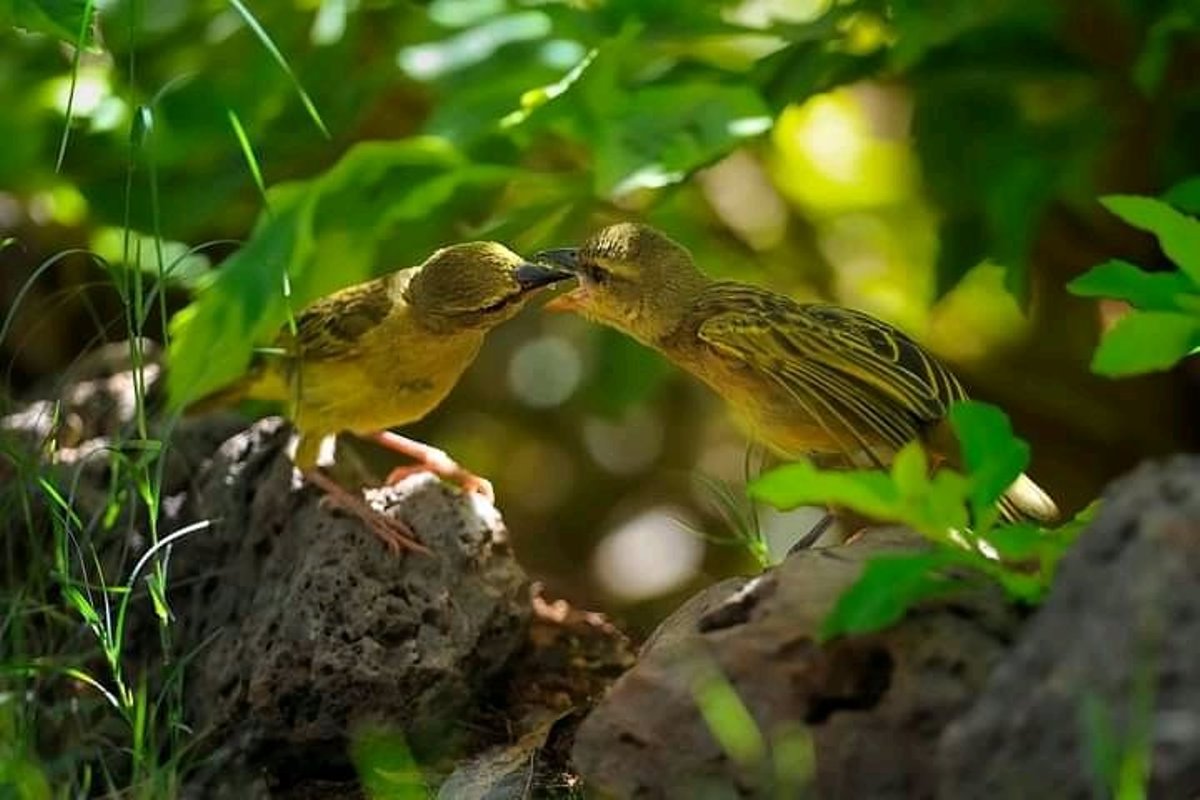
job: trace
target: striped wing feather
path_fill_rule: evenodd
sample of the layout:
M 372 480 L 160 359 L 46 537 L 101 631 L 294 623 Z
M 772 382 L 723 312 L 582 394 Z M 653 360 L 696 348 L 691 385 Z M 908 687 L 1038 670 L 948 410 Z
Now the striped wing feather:
M 725 355 L 738 360 L 777 383 L 850 454 L 855 451 L 866 452 L 878 465 L 881 461 L 875 450 L 881 443 L 894 452 L 944 418 L 951 403 L 966 396 L 955 377 L 905 334 L 865 314 L 836 306 L 797 303 L 789 298 L 738 284 L 717 284 L 704 296 L 698 338 Z
M 309 306 L 297 317 L 295 338 L 286 330 L 280 337 L 280 342 L 290 353 L 298 353 L 306 360 L 342 358 L 356 352 L 364 334 L 380 324 L 392 311 L 394 304 L 389 288 L 390 275 L 352 286 L 320 300 Z

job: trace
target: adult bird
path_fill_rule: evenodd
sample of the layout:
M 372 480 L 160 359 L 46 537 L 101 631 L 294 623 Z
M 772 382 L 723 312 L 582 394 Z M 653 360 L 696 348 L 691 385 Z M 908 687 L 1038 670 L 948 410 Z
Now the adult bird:
M 245 400 L 269 401 L 288 414 L 297 432 L 292 460 L 308 481 L 326 491 L 327 501 L 357 516 L 395 552 L 402 548 L 428 552 L 401 522 L 372 509 L 361 496 L 342 487 L 317 467 L 322 441 L 343 431 L 364 435 L 418 463 L 396 469 L 388 478 L 389 483 L 415 471 L 428 471 L 492 498 L 491 483 L 468 472 L 442 451 L 385 429 L 417 421 L 439 405 L 475 358 L 489 329 L 515 316 L 535 290 L 574 275 L 561 269 L 530 263 L 496 242 L 472 242 L 441 248 L 420 265 L 346 288 L 310 305 L 297 316 L 295 334 L 285 329 L 270 349 L 259 356 L 244 377 L 193 404 L 189 413 L 233 406 Z
M 581 285 L 546 305 L 551 310 L 570 310 L 621 331 L 656 350 L 722 395 L 749 434 L 784 459 L 815 455 L 847 466 L 884 467 L 906 443 L 918 438 L 927 444 L 937 459 L 957 461 L 957 447 L 946 419 L 950 404 L 967 396 L 955 376 L 906 334 L 866 314 L 835 305 L 803 303 L 756 286 L 707 278 L 684 247 L 647 225 L 623 223 L 601 229 L 580 247 L 544 251 L 533 259 L 577 273 Z M 1050 496 L 1023 474 L 1001 499 L 1001 515 L 1009 521 L 1027 518 L 1047 522 L 1058 516 Z

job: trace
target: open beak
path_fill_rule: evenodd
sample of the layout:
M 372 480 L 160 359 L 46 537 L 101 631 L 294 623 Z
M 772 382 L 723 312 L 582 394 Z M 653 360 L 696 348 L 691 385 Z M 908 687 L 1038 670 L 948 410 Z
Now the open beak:
M 574 273 L 545 264 L 525 262 L 515 268 L 515 277 L 523 294 L 540 288 L 561 281 L 576 277 Z

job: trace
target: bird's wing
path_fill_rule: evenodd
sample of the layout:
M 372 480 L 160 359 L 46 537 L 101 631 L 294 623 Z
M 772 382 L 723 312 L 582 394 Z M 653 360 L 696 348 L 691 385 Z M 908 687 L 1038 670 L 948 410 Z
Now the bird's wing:
M 279 342 L 289 354 L 307 361 L 341 358 L 356 352 L 364 334 L 379 325 L 391 312 L 395 303 L 391 289 L 392 276 L 386 276 L 341 290 L 308 306 L 296 319 L 296 331 L 294 335 L 287 331 L 281 334 Z
M 720 283 L 703 302 L 710 307 L 699 312 L 704 320 L 697 331 L 700 339 L 727 357 L 735 359 L 779 384 L 814 420 L 819 421 L 846 453 L 862 451 L 879 463 L 875 448 L 881 442 L 896 450 L 944 417 L 950 403 L 966 396 L 956 378 L 905 334 L 864 314 L 836 306 L 799 304 L 792 299 L 747 286 Z

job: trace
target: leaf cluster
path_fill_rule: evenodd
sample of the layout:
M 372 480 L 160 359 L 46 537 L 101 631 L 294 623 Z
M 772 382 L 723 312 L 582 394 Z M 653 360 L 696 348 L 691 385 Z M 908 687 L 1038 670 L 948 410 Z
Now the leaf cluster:
M 1177 270 L 1150 272 L 1123 260 L 1113 258 L 1072 281 L 1067 289 L 1078 296 L 1109 298 L 1126 302 L 1134 308 L 1106 332 L 1093 357 L 1092 370 L 1101 375 L 1117 377 L 1169 369 L 1182 359 L 1200 351 L 1200 218 L 1200 176 L 1170 189 L 1162 198 L 1122 195 L 1109 196 L 1101 199 L 1106 208 L 1132 226 L 1154 234 L 1164 255 L 1177 266 Z
M 1030 447 L 1015 435 L 1005 414 L 995 407 L 975 401 L 962 401 L 951 407 L 950 420 L 962 449 L 963 472 L 943 467 L 931 473 L 929 461 L 920 442 L 910 443 L 897 454 L 889 470 L 820 470 L 807 460 L 785 465 L 762 475 L 749 486 L 750 495 L 785 510 L 804 505 L 828 505 L 849 509 L 874 519 L 906 525 L 927 540 L 930 548 L 914 554 L 880 556 L 869 561 L 857 582 L 843 594 L 821 629 L 824 637 L 878 630 L 898 620 L 919 601 L 960 591 L 985 578 L 995 582 L 1015 601 L 1037 603 L 1050 587 L 1055 567 L 1087 517 L 1083 516 L 1053 532 L 1030 523 L 1002 524 L 997 502 L 1028 465 Z

